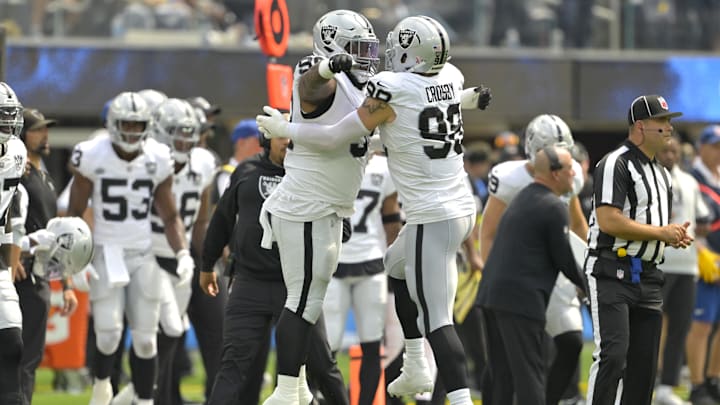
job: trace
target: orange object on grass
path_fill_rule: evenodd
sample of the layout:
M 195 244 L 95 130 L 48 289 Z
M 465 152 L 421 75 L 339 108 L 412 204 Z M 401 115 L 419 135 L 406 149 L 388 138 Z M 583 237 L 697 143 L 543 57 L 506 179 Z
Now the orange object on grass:
M 350 385 L 349 389 L 351 405 L 358 405 L 360 392 L 360 383 L 359 381 L 360 369 L 362 361 L 362 350 L 360 345 L 352 345 L 349 349 L 349 353 L 350 361 L 349 365 L 350 377 Z M 385 380 L 384 371 L 381 367 L 381 373 L 373 405 L 385 405 L 386 401 Z M 381 357 L 384 356 L 384 352 L 381 346 Z
M 84 292 L 75 291 L 78 301 L 78 309 L 69 317 L 59 314 L 63 304 L 63 294 L 62 287 L 59 281 L 51 281 L 51 304 L 46 331 L 46 344 L 44 357 L 41 366 L 56 369 L 78 369 L 86 366 L 86 344 L 88 329 L 89 295 Z

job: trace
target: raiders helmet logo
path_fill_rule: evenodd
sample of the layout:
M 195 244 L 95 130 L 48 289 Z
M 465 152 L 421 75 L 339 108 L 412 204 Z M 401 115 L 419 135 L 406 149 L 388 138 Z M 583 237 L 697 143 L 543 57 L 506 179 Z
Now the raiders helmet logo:
M 57 241 L 58 245 L 64 249 L 69 250 L 71 250 L 74 244 L 74 235 L 71 233 L 65 233 L 63 234 L 62 234 L 57 237 Z
M 404 29 L 399 31 L 399 43 L 401 47 L 405 49 L 409 47 L 412 43 L 415 36 L 416 36 L 416 31 L 414 30 L 408 29 Z
M 258 190 L 260 194 L 263 199 L 267 199 L 277 186 L 280 182 L 282 178 L 281 176 L 265 176 L 261 175 L 258 179 Z
M 322 40 L 324 44 L 329 45 L 331 44 L 335 37 L 337 32 L 338 27 L 336 26 L 330 25 L 326 25 L 321 27 L 321 40 Z

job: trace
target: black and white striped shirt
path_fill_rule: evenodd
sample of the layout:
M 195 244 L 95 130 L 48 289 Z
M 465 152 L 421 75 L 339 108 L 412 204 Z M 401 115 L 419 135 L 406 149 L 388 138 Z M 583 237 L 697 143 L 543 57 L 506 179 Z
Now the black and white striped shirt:
M 669 172 L 654 160 L 650 160 L 638 147 L 627 139 L 620 147 L 606 155 L 597 165 L 594 174 L 593 210 L 590 218 L 588 244 L 590 249 L 598 250 L 616 250 L 621 247 L 625 248 L 629 256 L 638 257 L 642 260 L 658 263 L 662 262 L 665 243 L 658 241 L 630 241 L 615 237 L 601 231 L 597 222 L 596 207 L 604 205 L 610 205 L 621 209 L 624 215 L 637 222 L 658 226 L 668 225 L 672 202 L 672 186 Z

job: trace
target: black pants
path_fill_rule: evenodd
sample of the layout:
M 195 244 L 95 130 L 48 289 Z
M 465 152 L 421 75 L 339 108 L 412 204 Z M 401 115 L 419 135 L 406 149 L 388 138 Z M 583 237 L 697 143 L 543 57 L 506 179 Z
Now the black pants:
M 223 334 L 223 315 L 228 297 L 225 277 L 218 277 L 219 292 L 215 298 L 205 295 L 199 285 L 199 270 L 195 270 L 192 281 L 192 293 L 187 312 L 194 329 L 206 374 L 205 389 L 205 398 L 209 398 L 216 375 L 219 369 L 222 354 Z M 184 346 L 179 346 L 176 352 L 184 351 Z M 196 264 L 201 260 L 194 255 Z
M 588 404 L 597 405 L 614 405 L 620 378 L 622 382 L 621 405 L 650 405 L 655 379 L 662 318 L 661 309 L 662 304 L 661 281 L 654 283 L 642 282 L 635 284 L 613 278 L 589 276 L 588 281 L 590 289 L 591 309 L 593 324 L 600 327 L 594 331 L 596 345 L 599 345 L 599 357 L 595 358 L 590 371 L 588 390 Z M 588 266 L 594 265 L 588 260 Z
M 545 405 L 547 341 L 547 335 L 544 330 L 544 322 L 508 312 L 494 310 L 483 308 L 484 324 L 487 347 L 487 372 L 483 384 L 483 405 L 504 405 L 513 404 L 513 397 L 517 400 L 516 404 L 529 405 Z
M 283 309 L 286 297 L 286 290 L 282 281 L 261 281 L 242 275 L 234 279 L 225 313 L 225 321 L 221 363 L 208 404 L 213 405 L 225 405 L 254 404 L 258 403 L 270 342 L 271 332 Z M 348 404 L 343 380 L 331 353 L 327 342 L 324 323 L 321 317 L 311 329 L 311 343 L 307 363 L 308 373 L 316 377 L 318 386 L 326 398 L 335 397 L 341 392 L 344 397 L 334 399 L 332 403 L 339 405 Z
M 45 330 L 47 323 L 50 305 L 50 289 L 47 281 L 29 276 L 25 280 L 19 281 L 15 284 L 23 317 L 23 340 L 24 346 L 20 365 L 21 369 L 21 387 L 23 394 L 23 405 L 31 405 L 35 382 L 35 372 L 42 360 L 44 354 L 45 340 Z
M 667 318 L 667 331 L 665 343 L 663 350 L 663 362 L 660 383 L 664 385 L 675 386 L 679 384 L 680 372 L 683 364 L 685 341 L 691 325 L 696 293 L 696 283 L 694 275 L 684 275 L 665 273 L 665 283 L 662 290 L 663 298 L 663 312 Z

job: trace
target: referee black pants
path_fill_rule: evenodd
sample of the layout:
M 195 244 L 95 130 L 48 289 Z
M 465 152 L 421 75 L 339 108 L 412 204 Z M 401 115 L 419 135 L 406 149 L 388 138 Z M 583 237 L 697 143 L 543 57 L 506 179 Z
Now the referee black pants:
M 262 281 L 241 274 L 233 282 L 225 311 L 224 332 L 222 350 L 222 358 L 207 405 L 234 405 L 258 403 L 270 345 L 271 332 L 283 310 L 287 294 L 283 281 Z M 322 316 L 310 330 L 310 348 L 307 361 L 307 372 L 315 377 L 318 387 L 331 404 L 345 405 L 349 403 L 342 376 L 332 356 L 327 340 L 324 321 Z
M 605 277 L 597 277 L 590 275 L 588 279 L 595 341 L 594 361 L 590 370 L 587 398 L 588 405 L 614 405 L 616 396 L 620 396 L 622 405 L 650 405 L 655 380 L 662 319 L 662 301 L 661 282 L 650 284 L 643 282 L 633 284 L 626 281 Z M 592 266 L 595 258 L 590 258 L 587 265 Z
M 484 323 L 487 348 L 487 357 L 486 372 L 482 389 L 484 405 L 506 405 L 515 403 L 525 405 L 545 405 L 547 335 L 544 329 L 544 322 L 508 312 L 483 308 Z M 517 402 L 513 402 L 514 397 Z
M 50 305 L 50 290 L 48 282 L 30 275 L 25 279 L 15 284 L 23 317 L 23 351 L 20 365 L 21 369 L 21 387 L 23 394 L 23 405 L 31 405 L 35 382 L 35 373 L 43 358 L 45 343 L 45 330 L 47 323 Z M 27 268 L 29 273 L 31 268 Z

